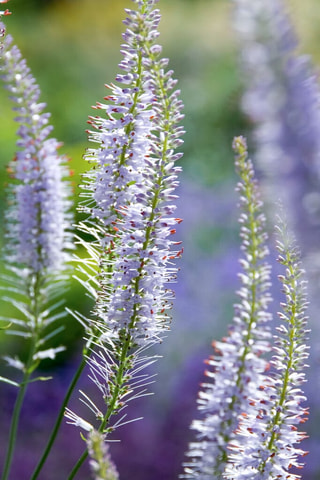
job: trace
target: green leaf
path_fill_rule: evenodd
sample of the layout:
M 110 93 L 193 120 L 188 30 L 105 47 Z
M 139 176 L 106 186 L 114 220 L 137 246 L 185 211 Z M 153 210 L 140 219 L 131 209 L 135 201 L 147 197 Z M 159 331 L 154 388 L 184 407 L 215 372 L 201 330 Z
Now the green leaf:
M 37 377 L 29 381 L 28 383 L 32 383 L 38 381 L 47 381 L 52 379 L 53 378 L 52 376 L 48 377 L 44 377 L 40 376 L 41 377 Z
M 0 326 L 0 330 L 5 330 L 10 328 L 12 324 L 13 323 L 9 323 L 9 324 L 4 326 Z
M 4 377 L 0 376 L 0 381 L 6 383 L 7 383 L 14 386 L 18 387 L 20 386 L 19 383 L 15 382 Z

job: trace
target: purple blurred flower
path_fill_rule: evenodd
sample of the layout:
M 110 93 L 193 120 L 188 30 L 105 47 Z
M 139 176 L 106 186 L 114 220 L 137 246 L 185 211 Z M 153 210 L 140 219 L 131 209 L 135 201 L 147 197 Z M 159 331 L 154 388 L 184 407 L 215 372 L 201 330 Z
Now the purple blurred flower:
M 301 231 L 307 230 L 312 233 L 315 224 L 319 225 L 320 202 L 319 187 L 320 157 L 320 119 L 318 79 L 308 58 L 296 54 L 297 41 L 289 18 L 285 10 L 282 0 L 258 0 L 253 2 L 249 0 L 234 0 L 235 10 L 235 27 L 239 34 L 240 42 L 240 60 L 245 79 L 245 89 L 242 106 L 244 111 L 253 122 L 257 161 L 265 176 L 264 184 L 271 198 L 282 195 L 291 223 Z

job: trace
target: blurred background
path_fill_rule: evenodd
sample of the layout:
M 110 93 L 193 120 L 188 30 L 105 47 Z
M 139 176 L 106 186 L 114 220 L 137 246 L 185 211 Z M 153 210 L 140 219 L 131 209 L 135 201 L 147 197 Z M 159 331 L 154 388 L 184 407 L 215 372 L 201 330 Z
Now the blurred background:
M 158 3 L 162 13 L 160 42 L 179 83 L 185 108 L 184 156 L 180 162 L 183 168 L 177 215 L 184 219 L 177 234 L 177 240 L 183 240 L 184 256 L 179 262 L 180 269 L 173 314 L 172 331 L 157 352 L 164 357 L 154 367 L 158 374 L 153 389 L 155 395 L 142 399 L 131 405 L 128 417 L 143 416 L 145 420 L 127 425 L 117 431 L 111 451 L 122 480 L 169 480 L 178 478 L 188 442 L 194 438 L 188 427 L 196 414 L 196 398 L 199 385 L 203 381 L 204 361 L 211 353 L 211 341 L 224 335 L 231 320 L 236 296 L 239 249 L 234 170 L 231 143 L 234 135 L 247 135 L 251 146 L 251 125 L 239 110 L 243 87 L 237 57 L 237 41 L 233 32 L 231 16 L 232 2 L 225 0 L 162 0 Z M 42 90 L 42 101 L 47 103 L 56 138 L 64 143 L 63 152 L 70 157 L 75 203 L 78 199 L 80 174 L 88 168 L 82 157 L 88 144 L 85 132 L 87 117 L 92 114 L 90 107 L 106 95 L 104 84 L 114 81 L 121 57 L 119 53 L 125 8 L 131 8 L 131 0 L 11 0 L 10 9 L 14 15 L 5 18 L 8 33 L 12 34 Z M 69 349 L 53 363 L 44 363 L 43 372 L 54 377 L 53 381 L 34 384 L 30 386 L 22 414 L 15 466 L 12 473 L 12 480 L 28 480 L 59 408 L 59 403 L 78 364 L 82 343 L 82 330 L 72 319 L 67 318 L 65 336 Z M 320 3 L 316 0 L 288 0 L 288 8 L 301 41 L 300 51 L 312 55 L 315 65 L 320 64 L 319 40 Z M 41 480 L 64 480 L 84 446 L 76 427 L 64 425 L 51 457 L 42 473 Z M 0 208 L 2 237 L 7 177 L 6 166 L 14 154 L 16 125 L 6 91 L 0 91 Z M 15 398 L 15 389 L 0 385 L 0 461 L 5 452 L 9 417 Z M 87 314 L 92 306 L 79 285 L 72 281 L 68 294 L 68 306 Z M 320 474 L 316 452 L 319 438 L 314 437 L 309 444 L 309 465 L 303 474 L 304 479 L 317 480 Z M 1 334 L 0 351 L 6 354 L 14 352 L 24 355 L 25 346 Z M 78 475 L 79 480 L 91 478 L 85 466 Z M 84 375 L 80 388 L 92 388 Z M 76 393 L 71 405 L 79 412 L 79 404 Z M 1 315 L 11 314 L 4 304 Z M 0 374 L 9 375 L 1 363 Z

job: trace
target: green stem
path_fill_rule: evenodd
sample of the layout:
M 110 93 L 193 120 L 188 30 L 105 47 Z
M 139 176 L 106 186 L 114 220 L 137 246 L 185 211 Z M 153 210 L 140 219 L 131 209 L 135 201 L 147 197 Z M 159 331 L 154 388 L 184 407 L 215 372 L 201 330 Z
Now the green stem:
M 32 341 L 27 362 L 25 366 L 23 381 L 21 383 L 19 387 L 19 392 L 15 404 L 12 416 L 9 435 L 7 455 L 6 456 L 5 464 L 2 476 L 2 480 L 7 480 L 9 475 L 14 452 L 21 411 L 27 388 L 31 375 L 37 364 L 33 357 L 36 351 L 39 338 L 39 319 L 41 300 L 41 289 L 42 279 L 39 273 L 35 274 L 34 285 L 31 278 L 27 285 L 27 295 L 30 300 L 30 311 L 33 315 L 34 319 L 33 331 L 31 332 L 32 336 Z
M 71 472 L 68 478 L 68 480 L 69 480 L 73 479 L 80 468 L 88 456 L 88 450 L 86 449 L 81 456 Z
M 26 373 L 24 377 L 23 382 L 20 386 L 18 395 L 15 404 L 11 423 L 9 436 L 8 447 L 4 469 L 2 476 L 2 480 L 7 480 L 9 475 L 15 447 L 16 439 L 21 410 L 23 403 L 28 383 L 30 377 L 30 373 Z
M 99 428 L 99 432 L 103 432 L 109 420 L 113 414 L 115 409 L 116 404 L 119 395 L 120 389 L 123 383 L 123 377 L 128 351 L 130 347 L 131 341 L 131 336 L 129 335 L 124 344 L 122 348 L 121 358 L 119 363 L 119 367 L 115 382 L 116 386 L 112 396 L 112 398 L 106 413 L 103 419 Z M 88 455 L 88 450 L 86 449 L 81 456 L 72 470 L 67 480 L 72 480 L 86 459 Z
M 270 439 L 267 445 L 267 449 L 272 453 L 276 452 L 275 440 L 279 437 L 279 433 L 274 431 L 275 426 L 281 427 L 284 421 L 281 417 L 283 414 L 283 406 L 287 397 L 287 391 L 294 358 L 294 338 L 296 334 L 296 319 L 297 301 L 295 289 L 295 282 L 296 276 L 293 268 L 289 263 L 290 259 L 287 254 L 287 267 L 289 272 L 288 277 L 292 279 L 289 283 L 292 288 L 292 294 L 291 313 L 289 321 L 290 329 L 289 338 L 288 361 L 282 382 L 282 386 L 277 406 L 282 408 L 277 409 L 275 415 L 271 420 L 269 424 L 268 430 L 272 432 Z M 259 471 L 264 472 L 268 460 L 264 460 L 259 467 Z
M 35 480 L 38 476 L 44 465 L 54 443 L 62 422 L 64 415 L 65 410 L 68 403 L 75 387 L 83 371 L 86 364 L 86 361 L 83 355 L 82 360 L 70 384 L 67 392 L 63 402 L 60 409 L 57 419 L 46 447 L 43 454 L 34 471 L 30 480 Z

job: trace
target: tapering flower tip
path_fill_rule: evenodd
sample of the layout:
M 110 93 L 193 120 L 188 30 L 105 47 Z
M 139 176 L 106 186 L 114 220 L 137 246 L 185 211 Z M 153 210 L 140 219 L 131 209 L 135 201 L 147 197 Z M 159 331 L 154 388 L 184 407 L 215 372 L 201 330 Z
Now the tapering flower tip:
M 152 107 L 155 100 L 150 81 L 150 75 L 144 66 L 147 59 L 145 54 L 146 44 L 152 44 L 158 35 L 157 28 L 159 19 L 152 9 L 153 2 L 137 2 L 137 11 L 127 10 L 127 18 L 125 22 L 128 27 L 123 36 L 126 43 L 121 46 L 121 52 L 124 58 L 118 66 L 125 72 L 116 76 L 117 85 L 106 86 L 112 91 L 105 99 L 108 104 L 98 103 L 95 108 L 105 111 L 107 119 L 99 117 L 90 118 L 89 122 L 95 129 L 89 136 L 90 140 L 99 144 L 99 148 L 88 150 L 87 159 L 96 163 L 97 168 L 88 174 L 88 185 L 84 187 L 93 193 L 94 207 L 89 203 L 90 214 L 101 219 L 108 229 L 119 218 L 119 209 L 126 207 L 130 202 L 134 201 L 139 189 L 138 185 L 142 185 L 144 181 L 143 174 L 147 157 L 150 155 L 150 137 L 154 113 Z
M 10 226 L 8 236 L 10 241 L 7 253 L 9 262 L 22 264 L 36 272 L 44 271 L 53 272 L 62 270 L 69 257 L 67 250 L 72 248 L 71 236 L 70 189 L 66 179 L 70 175 L 66 165 L 66 158 L 57 154 L 61 144 L 55 138 L 47 138 L 53 128 L 48 124 L 49 114 L 44 112 L 45 103 L 39 103 L 40 90 L 30 72 L 18 48 L 12 44 L 12 36 L 7 36 L 4 41 L 4 47 L 0 71 L 2 79 L 11 94 L 11 100 L 17 105 L 13 108 L 17 113 L 15 120 L 20 126 L 17 133 L 20 138 L 17 143 L 18 150 L 14 159 L 9 166 L 9 171 L 14 181 L 11 186 L 12 198 L 12 205 L 7 215 L 8 222 Z
M 105 441 L 104 435 L 100 433 L 96 430 L 93 430 L 89 433 L 87 443 L 88 447 L 88 451 L 90 458 L 90 465 L 94 480 L 119 480 L 119 475 L 115 466 L 111 459 L 108 446 L 104 443 Z
M 297 425 L 305 423 L 308 411 L 302 404 L 306 399 L 300 387 L 305 381 L 305 362 L 308 357 L 308 349 L 306 345 L 307 325 L 306 309 L 307 305 L 304 273 L 301 267 L 300 256 L 293 237 L 287 230 L 285 222 L 280 219 L 277 228 L 278 237 L 277 246 L 279 253 L 278 261 L 284 268 L 284 274 L 279 276 L 285 296 L 285 300 L 281 305 L 282 311 L 278 314 L 281 321 L 275 339 L 272 358 L 270 364 L 273 368 L 265 377 L 257 391 L 259 395 L 249 402 L 237 431 L 237 437 L 230 447 L 230 462 L 225 474 L 225 478 L 235 480 L 249 478 L 260 480 L 275 478 L 282 480 L 298 480 L 301 476 L 289 473 L 293 466 L 300 469 L 303 465 L 299 458 L 307 453 L 296 446 L 305 438 L 305 433 L 298 430 Z

